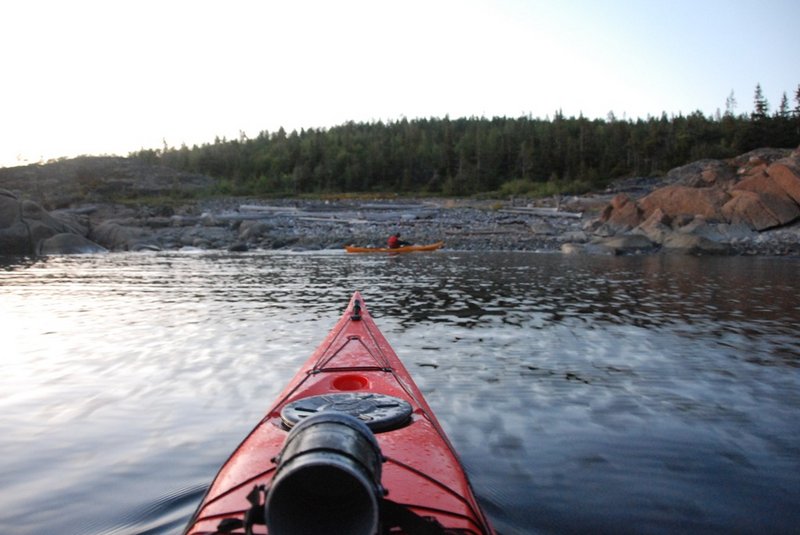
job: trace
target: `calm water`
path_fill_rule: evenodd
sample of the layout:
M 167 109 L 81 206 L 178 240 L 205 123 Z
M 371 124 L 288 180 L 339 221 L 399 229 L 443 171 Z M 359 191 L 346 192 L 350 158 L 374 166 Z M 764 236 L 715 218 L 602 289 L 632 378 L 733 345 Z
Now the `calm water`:
M 535 254 L 444 253 L 398 257 L 348 256 L 341 254 L 122 254 L 61 258 L 0 267 L 0 532 L 22 534 L 178 534 L 220 465 L 261 416 L 281 388 L 337 320 L 354 289 L 361 290 L 376 321 L 416 379 L 461 454 L 478 495 L 500 533 L 796 533 L 800 522 L 800 337 L 799 260 L 743 258 L 580 258 Z

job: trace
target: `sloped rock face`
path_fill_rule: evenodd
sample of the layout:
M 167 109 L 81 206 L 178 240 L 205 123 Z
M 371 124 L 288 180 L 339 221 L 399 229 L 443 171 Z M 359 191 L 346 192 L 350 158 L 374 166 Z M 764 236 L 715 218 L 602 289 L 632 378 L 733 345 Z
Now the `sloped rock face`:
M 0 168 L 0 186 L 23 198 L 29 199 L 49 210 L 67 207 L 76 203 L 95 202 L 108 202 L 119 197 L 162 196 L 190 196 L 211 186 L 215 181 L 207 176 L 176 171 L 165 167 L 147 164 L 130 158 L 101 156 L 86 156 L 68 160 L 10 168 Z
M 728 161 L 704 160 L 670 171 L 674 183 L 658 189 L 637 201 L 614 198 L 602 212 L 599 221 L 613 228 L 624 231 L 642 226 L 654 214 L 665 216 L 675 222 L 690 221 L 697 216 L 708 222 L 717 222 L 735 225 L 743 224 L 756 231 L 775 228 L 800 220 L 800 148 L 794 151 L 770 149 L 761 149 Z M 645 225 L 652 231 L 652 223 Z
M 746 191 L 737 191 L 731 200 L 723 206 L 723 213 L 725 214 L 726 220 L 734 224 L 743 223 L 755 230 L 759 231 L 775 227 L 780 224 L 779 218 L 770 210 L 765 202 L 765 197 L 754 192 Z
M 800 204 L 800 162 L 800 158 L 788 158 L 770 166 L 768 174 L 771 178 L 795 203 Z
M 674 218 L 683 215 L 701 216 L 708 220 L 719 220 L 723 218 L 721 207 L 730 199 L 730 195 L 718 187 L 693 187 L 677 185 L 672 185 L 657 190 L 640 200 L 638 204 L 642 213 L 642 221 L 658 210 L 667 216 Z
M 735 181 L 736 177 L 735 171 L 728 163 L 718 160 L 705 159 L 695 162 L 673 169 L 667 173 L 667 179 L 668 183 L 696 188 L 713 186 Z
M 746 173 L 742 179 L 731 187 L 731 193 L 737 201 L 731 206 L 723 207 L 723 212 L 727 213 L 730 222 L 736 222 L 741 221 L 749 224 L 754 230 L 762 230 L 790 223 L 800 217 L 800 204 L 794 200 L 791 193 L 800 193 L 800 175 L 795 175 L 787 164 L 774 164 L 768 167 L 761 166 Z M 781 177 L 787 189 L 771 174 Z M 798 182 L 798 187 L 794 188 L 794 182 Z
M 797 254 L 800 250 L 800 147 L 796 149 L 759 149 L 728 160 L 702 160 L 674 169 L 653 188 L 634 199 L 620 192 L 602 210 L 599 217 L 584 224 L 584 230 L 591 234 L 589 241 L 620 254 L 629 254 L 625 249 L 615 249 L 611 240 L 615 236 L 633 234 L 644 236 L 663 251 L 700 255 L 715 254 Z M 568 246 L 563 249 L 573 252 L 588 252 L 586 248 Z

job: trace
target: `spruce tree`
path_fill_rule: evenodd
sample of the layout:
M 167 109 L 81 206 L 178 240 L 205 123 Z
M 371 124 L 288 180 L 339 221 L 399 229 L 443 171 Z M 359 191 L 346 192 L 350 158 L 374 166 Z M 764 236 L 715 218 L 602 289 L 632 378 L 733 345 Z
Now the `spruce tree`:
M 790 113 L 788 100 L 786 92 L 784 92 L 780 103 L 778 111 L 776 112 L 776 116 L 784 119 L 789 117 Z
M 795 126 L 795 140 L 800 139 L 800 85 L 799 83 L 795 95 L 795 107 L 793 111 Z
M 734 91 L 732 89 L 729 95 L 726 100 L 725 117 L 735 117 L 735 110 L 737 106 L 737 102 L 734 95 Z
M 751 115 L 751 119 L 758 121 L 768 118 L 769 104 L 763 93 L 763 92 L 759 82 L 755 87 L 754 104 L 754 109 Z
M 800 119 L 800 85 L 799 83 L 795 94 L 795 103 L 794 114 L 796 118 Z

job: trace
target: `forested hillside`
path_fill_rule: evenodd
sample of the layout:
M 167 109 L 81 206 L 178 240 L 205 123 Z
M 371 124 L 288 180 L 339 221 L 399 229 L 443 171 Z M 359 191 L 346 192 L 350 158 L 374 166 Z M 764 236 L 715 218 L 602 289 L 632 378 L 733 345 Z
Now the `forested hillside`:
M 674 167 L 705 158 L 727 158 L 761 147 L 796 148 L 800 143 L 800 85 L 792 109 L 785 95 L 778 109 L 772 114 L 757 85 L 753 114 L 735 116 L 732 94 L 723 113 L 711 118 L 698 111 L 688 115 L 627 120 L 610 115 L 606 120 L 564 116 L 558 111 L 553 118 L 438 118 L 362 123 L 351 122 L 331 128 L 294 131 L 261 132 L 256 138 L 222 139 L 200 146 L 143 150 L 130 156 L 190 172 L 207 174 L 220 179 L 220 192 L 265 195 L 284 195 L 310 193 L 381 192 L 457 195 L 497 192 L 505 194 L 578 193 L 601 187 L 619 177 L 660 175 Z

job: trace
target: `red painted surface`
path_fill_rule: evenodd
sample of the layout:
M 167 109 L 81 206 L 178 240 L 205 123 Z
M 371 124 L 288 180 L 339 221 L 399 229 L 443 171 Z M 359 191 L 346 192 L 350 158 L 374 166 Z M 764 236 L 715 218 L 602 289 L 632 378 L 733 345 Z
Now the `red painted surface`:
M 285 404 L 301 398 L 335 392 L 365 391 L 390 395 L 406 400 L 413 406 L 412 422 L 401 429 L 377 433 L 376 437 L 387 460 L 383 466 L 382 485 L 388 492 L 387 499 L 406 505 L 421 516 L 433 516 L 446 528 L 467 530 L 466 533 L 485 534 L 493 533 L 474 496 L 465 473 L 454 450 L 417 386 L 370 316 L 360 294 L 355 292 L 344 314 L 326 338 L 283 391 L 265 417 L 235 451 L 219 472 L 186 532 L 190 534 L 214 534 L 220 521 L 227 518 L 241 519 L 250 505 L 246 498 L 256 484 L 269 484 L 276 467 L 272 460 L 279 452 L 288 433 L 281 423 L 280 412 Z M 360 320 L 352 319 L 355 302 L 361 305 Z M 266 533 L 264 525 L 255 527 L 255 533 Z

